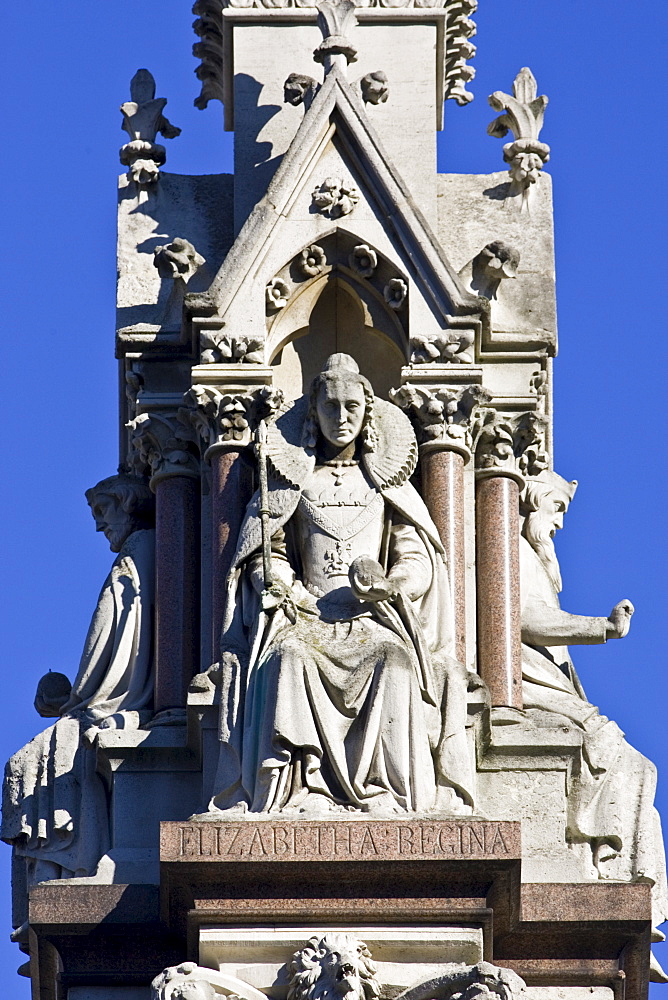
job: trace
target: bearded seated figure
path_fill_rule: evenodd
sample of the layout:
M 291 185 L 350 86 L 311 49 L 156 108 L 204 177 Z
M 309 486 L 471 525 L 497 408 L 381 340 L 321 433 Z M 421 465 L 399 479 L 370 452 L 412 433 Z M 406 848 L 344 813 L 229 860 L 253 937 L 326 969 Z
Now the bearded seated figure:
M 154 499 L 146 482 L 134 476 L 119 475 L 103 480 L 86 493 L 98 530 L 104 533 L 116 558 L 101 591 L 85 642 L 79 669 L 72 685 L 63 673 L 47 673 L 39 683 L 34 705 L 41 716 L 58 720 L 14 754 L 6 765 L 3 788 L 1 838 L 13 846 L 14 927 L 19 928 L 13 937 L 22 942 L 27 914 L 27 890 L 33 884 L 52 879 L 91 876 L 109 847 L 107 791 L 96 769 L 94 740 L 101 728 L 136 728 L 151 716 L 152 686 L 152 624 L 154 604 Z
M 238 807 L 256 812 L 344 808 L 375 812 L 471 810 L 472 764 L 465 731 L 468 674 L 452 656 L 452 614 L 442 542 L 422 500 L 409 481 L 418 457 L 411 423 L 397 407 L 377 398 L 348 355 L 333 355 L 309 391 L 268 428 L 271 588 L 263 556 L 259 494 L 251 501 L 241 530 L 230 579 L 223 642 L 222 747 L 213 811 Z
M 553 541 L 578 484 L 546 471 L 528 482 L 523 496 L 523 522 L 521 543 L 521 569 L 524 709 L 541 725 L 573 725 L 582 735 L 582 749 L 571 769 L 568 786 L 567 838 L 571 844 L 588 846 L 593 876 L 624 881 L 649 881 L 653 887 L 653 927 L 668 919 L 665 855 L 659 815 L 654 806 L 656 767 L 626 741 L 620 728 L 588 701 L 569 654 L 568 644 L 598 644 L 627 635 L 634 608 L 628 600 L 619 601 L 608 618 L 568 614 L 560 608 L 561 576 Z M 668 981 L 654 963 L 653 972 L 656 981 Z M 664 935 L 655 929 L 654 940 L 663 940 Z

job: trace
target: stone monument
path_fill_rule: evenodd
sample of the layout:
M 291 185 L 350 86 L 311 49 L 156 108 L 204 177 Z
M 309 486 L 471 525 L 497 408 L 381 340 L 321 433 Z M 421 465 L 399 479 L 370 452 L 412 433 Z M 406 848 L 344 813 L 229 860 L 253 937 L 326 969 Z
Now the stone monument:
M 120 470 L 86 493 L 94 517 L 116 557 L 98 602 L 75 679 L 48 673 L 39 683 L 34 707 L 54 723 L 11 757 L 4 776 L 2 838 L 13 850 L 13 929 L 36 1000 L 472 1000 L 644 1000 L 650 982 L 668 981 L 649 948 L 668 912 L 664 849 L 654 798 L 656 770 L 585 696 L 568 648 L 625 637 L 635 609 L 627 598 L 598 618 L 560 608 L 561 574 L 553 542 L 578 486 L 555 473 L 552 462 L 552 366 L 556 343 L 549 147 L 539 139 L 547 103 L 528 67 L 519 70 L 511 92 L 493 92 L 490 136 L 504 138 L 504 169 L 490 175 L 438 175 L 434 164 L 444 101 L 469 102 L 475 0 L 276 3 L 272 0 L 196 0 L 201 107 L 220 99 L 235 140 L 235 175 L 187 176 L 165 172 L 166 150 L 155 137 L 177 138 L 150 72 L 138 70 L 121 111 L 130 140 L 120 150 L 117 355 L 122 367 Z

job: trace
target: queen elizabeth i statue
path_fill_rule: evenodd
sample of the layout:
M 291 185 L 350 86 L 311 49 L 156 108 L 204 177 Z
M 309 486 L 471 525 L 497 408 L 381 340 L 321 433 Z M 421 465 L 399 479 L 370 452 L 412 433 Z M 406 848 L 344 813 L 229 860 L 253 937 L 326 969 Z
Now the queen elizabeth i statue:
M 475 681 L 454 657 L 452 612 L 443 547 L 427 508 L 410 480 L 417 464 L 417 445 L 409 420 L 397 407 L 377 397 L 351 357 L 335 353 L 327 361 L 307 392 L 268 426 L 266 443 L 267 487 L 253 497 L 245 514 L 228 583 L 227 606 L 222 635 L 221 753 L 211 813 L 232 810 L 305 814 L 344 809 L 384 815 L 409 811 L 471 812 L 473 763 L 466 736 L 467 686 Z M 270 561 L 271 585 L 267 580 L 267 555 Z

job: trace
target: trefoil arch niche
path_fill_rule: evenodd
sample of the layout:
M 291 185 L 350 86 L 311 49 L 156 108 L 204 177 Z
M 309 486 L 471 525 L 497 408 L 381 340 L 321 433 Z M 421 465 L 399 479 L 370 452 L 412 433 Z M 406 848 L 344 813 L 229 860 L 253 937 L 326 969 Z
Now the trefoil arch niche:
M 318 240 L 318 244 L 304 247 L 278 272 L 271 283 L 281 288 L 285 303 L 278 309 L 267 308 L 267 359 L 274 368 L 274 385 L 292 400 L 306 390 L 328 356 L 334 353 L 346 353 L 355 358 L 363 374 L 370 379 L 377 394 L 387 398 L 390 389 L 399 384 L 401 368 L 406 364 L 408 355 L 408 279 L 402 272 L 376 249 L 355 235 L 339 229 Z

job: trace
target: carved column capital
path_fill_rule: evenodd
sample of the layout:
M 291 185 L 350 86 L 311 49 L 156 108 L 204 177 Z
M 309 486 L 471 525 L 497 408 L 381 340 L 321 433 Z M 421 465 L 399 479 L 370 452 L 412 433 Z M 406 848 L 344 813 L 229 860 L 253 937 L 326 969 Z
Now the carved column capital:
M 546 447 L 546 420 L 542 415 L 532 412 L 517 414 L 507 414 L 492 408 L 485 408 L 478 411 L 475 417 L 472 432 L 474 444 L 476 477 L 480 479 L 505 476 L 516 481 L 521 490 L 525 486 L 525 476 L 534 476 L 549 467 L 549 458 Z
M 195 437 L 187 422 L 183 421 L 182 410 L 162 412 L 144 412 L 139 414 L 126 425 L 130 432 L 131 445 L 133 452 L 131 461 L 137 472 L 143 474 L 148 471 L 152 490 L 161 479 L 173 476 L 183 476 L 199 479 L 200 473 L 200 463 L 195 446 Z
M 205 459 L 209 459 L 215 450 L 241 450 L 249 445 L 258 422 L 280 408 L 283 397 L 281 392 L 268 386 L 247 387 L 243 389 L 226 389 L 213 386 L 195 384 L 184 397 L 188 405 L 183 418 L 188 419 L 201 440 Z
M 391 400 L 406 412 L 413 422 L 421 453 L 436 450 L 450 450 L 461 454 L 467 463 L 470 459 L 472 451 L 472 417 L 479 405 L 489 403 L 490 395 L 481 385 L 430 387 L 416 386 L 409 383 L 390 393 Z

